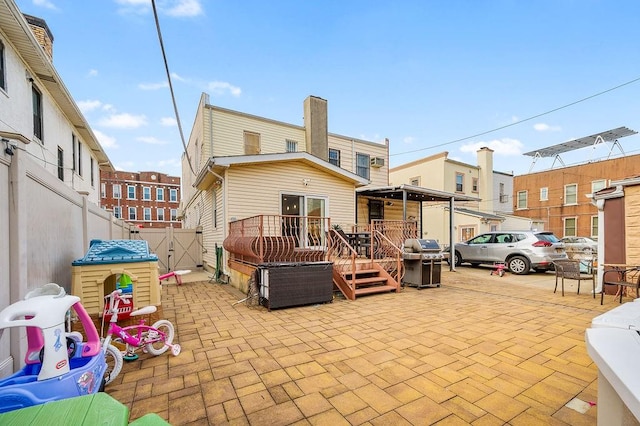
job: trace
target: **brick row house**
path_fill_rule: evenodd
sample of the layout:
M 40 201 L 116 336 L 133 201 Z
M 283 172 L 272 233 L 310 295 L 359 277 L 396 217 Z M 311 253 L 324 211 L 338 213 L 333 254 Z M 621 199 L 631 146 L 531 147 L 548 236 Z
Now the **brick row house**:
M 180 178 L 161 173 L 149 171 L 143 172 L 137 172 L 116 171 L 114 172 L 101 172 L 100 178 L 101 182 L 101 190 L 100 199 L 102 208 L 112 211 L 115 217 L 145 228 L 163 228 L 168 227 L 181 228 L 183 223 L 179 219 L 179 212 L 181 189 Z

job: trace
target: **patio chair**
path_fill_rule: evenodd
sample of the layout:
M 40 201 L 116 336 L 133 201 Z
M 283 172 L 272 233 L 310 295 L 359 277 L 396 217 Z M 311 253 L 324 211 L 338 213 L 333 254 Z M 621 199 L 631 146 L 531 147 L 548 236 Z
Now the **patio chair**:
M 636 297 L 640 297 L 640 266 L 633 266 L 619 265 L 606 270 L 603 275 L 603 287 L 601 295 L 601 306 L 603 303 L 606 286 L 611 285 L 619 286 L 616 295 L 618 296 L 621 304 L 623 296 L 627 289 L 635 289 Z
M 554 292 L 556 293 L 559 278 L 561 280 L 562 292 L 562 296 L 564 296 L 564 279 L 578 280 L 577 291 L 578 295 L 580 291 L 580 282 L 590 280 L 592 283 L 593 292 L 592 290 L 593 297 L 595 300 L 595 276 L 593 273 L 590 260 L 566 259 L 554 261 L 555 273 L 556 278 Z M 581 271 L 581 264 L 587 263 L 587 273 Z

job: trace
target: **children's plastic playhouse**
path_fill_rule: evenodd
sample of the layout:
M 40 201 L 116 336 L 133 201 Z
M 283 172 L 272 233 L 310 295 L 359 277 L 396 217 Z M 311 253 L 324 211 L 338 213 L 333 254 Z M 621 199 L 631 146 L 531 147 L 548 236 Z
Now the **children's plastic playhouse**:
M 27 345 L 24 367 L 12 375 L 0 380 L 0 413 L 57 400 L 92 394 L 102 390 L 105 372 L 107 367 L 96 327 L 76 296 L 66 295 L 65 290 L 56 284 L 50 283 L 27 294 L 25 299 L 12 304 L 0 311 L 0 336 L 6 328 L 19 327 L 26 327 Z M 83 342 L 82 332 L 68 332 L 65 323 L 67 312 L 72 309 L 83 327 L 87 339 Z
M 161 292 L 158 273 L 158 257 L 150 252 L 147 240 L 92 240 L 88 251 L 85 256 L 72 262 L 72 294 L 79 296 L 83 305 L 89 314 L 104 314 L 104 297 L 118 288 L 131 292 L 133 297 L 131 307 L 153 305 L 158 307 L 161 303 Z

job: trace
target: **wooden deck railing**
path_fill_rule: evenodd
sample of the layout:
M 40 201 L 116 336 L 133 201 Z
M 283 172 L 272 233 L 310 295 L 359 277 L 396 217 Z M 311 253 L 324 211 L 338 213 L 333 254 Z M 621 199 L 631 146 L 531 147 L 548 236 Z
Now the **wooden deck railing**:
M 235 221 L 229 224 L 229 234 L 223 243 L 223 247 L 231 254 L 231 260 L 254 265 L 265 263 L 284 262 L 309 262 L 326 260 L 327 242 L 327 232 L 330 227 L 330 219 L 322 217 L 281 215 L 259 215 Z

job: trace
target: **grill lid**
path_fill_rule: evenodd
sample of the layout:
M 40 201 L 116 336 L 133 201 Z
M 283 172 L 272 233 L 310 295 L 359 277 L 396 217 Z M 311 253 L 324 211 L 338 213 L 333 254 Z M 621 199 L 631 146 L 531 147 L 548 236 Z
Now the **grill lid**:
M 436 240 L 430 239 L 406 239 L 404 245 L 404 250 L 407 252 L 419 253 L 424 252 L 440 252 L 440 248 Z

